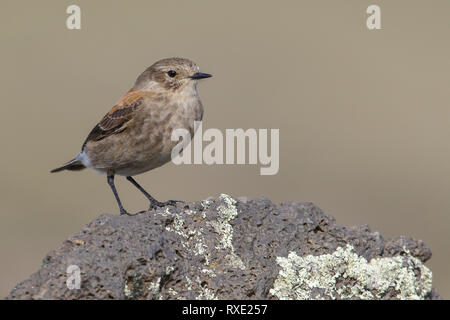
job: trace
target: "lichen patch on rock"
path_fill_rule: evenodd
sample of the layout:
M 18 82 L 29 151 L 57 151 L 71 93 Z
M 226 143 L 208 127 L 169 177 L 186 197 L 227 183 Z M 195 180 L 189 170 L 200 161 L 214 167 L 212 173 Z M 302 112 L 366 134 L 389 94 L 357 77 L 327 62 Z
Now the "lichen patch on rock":
M 233 198 L 225 194 L 221 194 L 218 199 L 221 203 L 217 208 L 218 218 L 210 223 L 214 228 L 214 229 L 220 236 L 220 245 L 214 247 L 219 250 L 228 250 L 231 252 L 226 255 L 227 259 L 231 265 L 240 269 L 244 271 L 245 266 L 241 259 L 235 254 L 235 250 L 232 242 L 233 238 L 233 228 L 230 223 L 238 214 L 236 206 L 235 207 L 236 202 Z
M 352 245 L 348 245 L 344 248 L 338 247 L 334 253 L 315 256 L 310 254 L 304 257 L 299 256 L 294 252 L 290 252 L 287 257 L 277 257 L 277 262 L 281 269 L 270 293 L 280 299 L 323 299 L 327 298 L 336 299 L 380 299 L 390 294 L 394 294 L 397 299 L 423 299 L 432 291 L 432 275 L 430 270 L 418 259 L 414 257 L 405 249 L 406 255 L 393 257 L 375 258 L 368 262 L 364 257 L 357 255 Z

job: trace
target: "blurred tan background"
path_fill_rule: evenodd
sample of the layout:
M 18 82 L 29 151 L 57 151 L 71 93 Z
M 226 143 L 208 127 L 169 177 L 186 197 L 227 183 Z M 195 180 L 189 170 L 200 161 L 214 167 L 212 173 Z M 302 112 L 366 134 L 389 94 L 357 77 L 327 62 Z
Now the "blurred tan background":
M 150 193 L 161 200 L 172 199 L 198 200 L 224 193 L 236 196 L 266 196 L 275 202 L 291 200 L 314 202 L 344 225 L 368 224 L 386 237 L 403 235 L 422 239 L 433 249 L 433 257 L 427 264 L 434 273 L 434 285 L 445 298 L 450 298 L 450 141 L 450 2 L 446 0 L 425 1 L 401 0 L 393 1 L 337 0 L 319 1 L 100 1 L 0 1 L 1 58 L 0 63 L 1 116 L 0 199 L 0 297 L 7 295 L 14 285 L 38 269 L 45 254 L 60 245 L 64 239 L 103 212 L 119 213 L 105 178 L 92 172 L 49 174 L 49 170 L 72 158 L 79 150 L 86 135 L 148 65 L 163 57 L 180 56 L 191 58 L 214 77 L 200 84 L 199 91 L 205 106 L 204 128 L 280 128 L 280 172 L 274 176 L 259 176 L 259 166 L 194 166 L 177 166 L 170 164 L 136 178 Z M 126 208 L 133 212 L 147 208 L 147 200 L 123 178 L 117 178 L 118 188 Z M 366 27 L 366 7 L 375 3 L 381 6 L 382 30 L 369 31 Z M 76 3 L 82 9 L 82 30 L 66 29 L 66 6 Z

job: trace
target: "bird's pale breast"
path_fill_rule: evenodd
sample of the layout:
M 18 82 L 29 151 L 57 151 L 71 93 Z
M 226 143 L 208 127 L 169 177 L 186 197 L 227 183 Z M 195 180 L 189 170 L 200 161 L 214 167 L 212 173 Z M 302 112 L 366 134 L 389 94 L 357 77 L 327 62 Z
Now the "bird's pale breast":
M 146 97 L 142 107 L 137 110 L 135 115 L 123 131 L 109 136 L 101 140 L 88 142 L 84 150 L 90 167 L 101 172 L 113 170 L 115 174 L 124 175 L 136 175 L 160 166 L 170 161 L 172 149 L 179 141 L 172 141 L 172 131 L 176 129 L 187 129 L 193 137 L 194 131 L 194 121 L 202 120 L 203 108 L 195 87 L 168 95 L 161 95 Z

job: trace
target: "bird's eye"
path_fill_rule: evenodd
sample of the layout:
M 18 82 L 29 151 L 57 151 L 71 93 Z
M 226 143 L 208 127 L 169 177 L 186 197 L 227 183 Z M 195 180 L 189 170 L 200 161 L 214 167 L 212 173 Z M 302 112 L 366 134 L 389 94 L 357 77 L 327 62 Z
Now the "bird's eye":
M 168 76 L 173 78 L 174 77 L 175 77 L 177 73 L 173 70 L 171 70 L 167 72 Z

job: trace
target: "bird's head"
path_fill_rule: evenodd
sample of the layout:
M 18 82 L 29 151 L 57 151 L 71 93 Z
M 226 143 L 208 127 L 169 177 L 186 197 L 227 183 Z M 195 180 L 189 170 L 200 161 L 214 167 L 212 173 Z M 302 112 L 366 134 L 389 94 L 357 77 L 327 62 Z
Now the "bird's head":
M 134 89 L 139 90 L 155 90 L 159 89 L 168 90 L 179 90 L 188 86 L 195 87 L 198 80 L 211 77 L 212 75 L 200 72 L 198 66 L 191 60 L 183 58 L 167 58 L 158 61 L 144 71 L 138 78 L 134 86 Z

